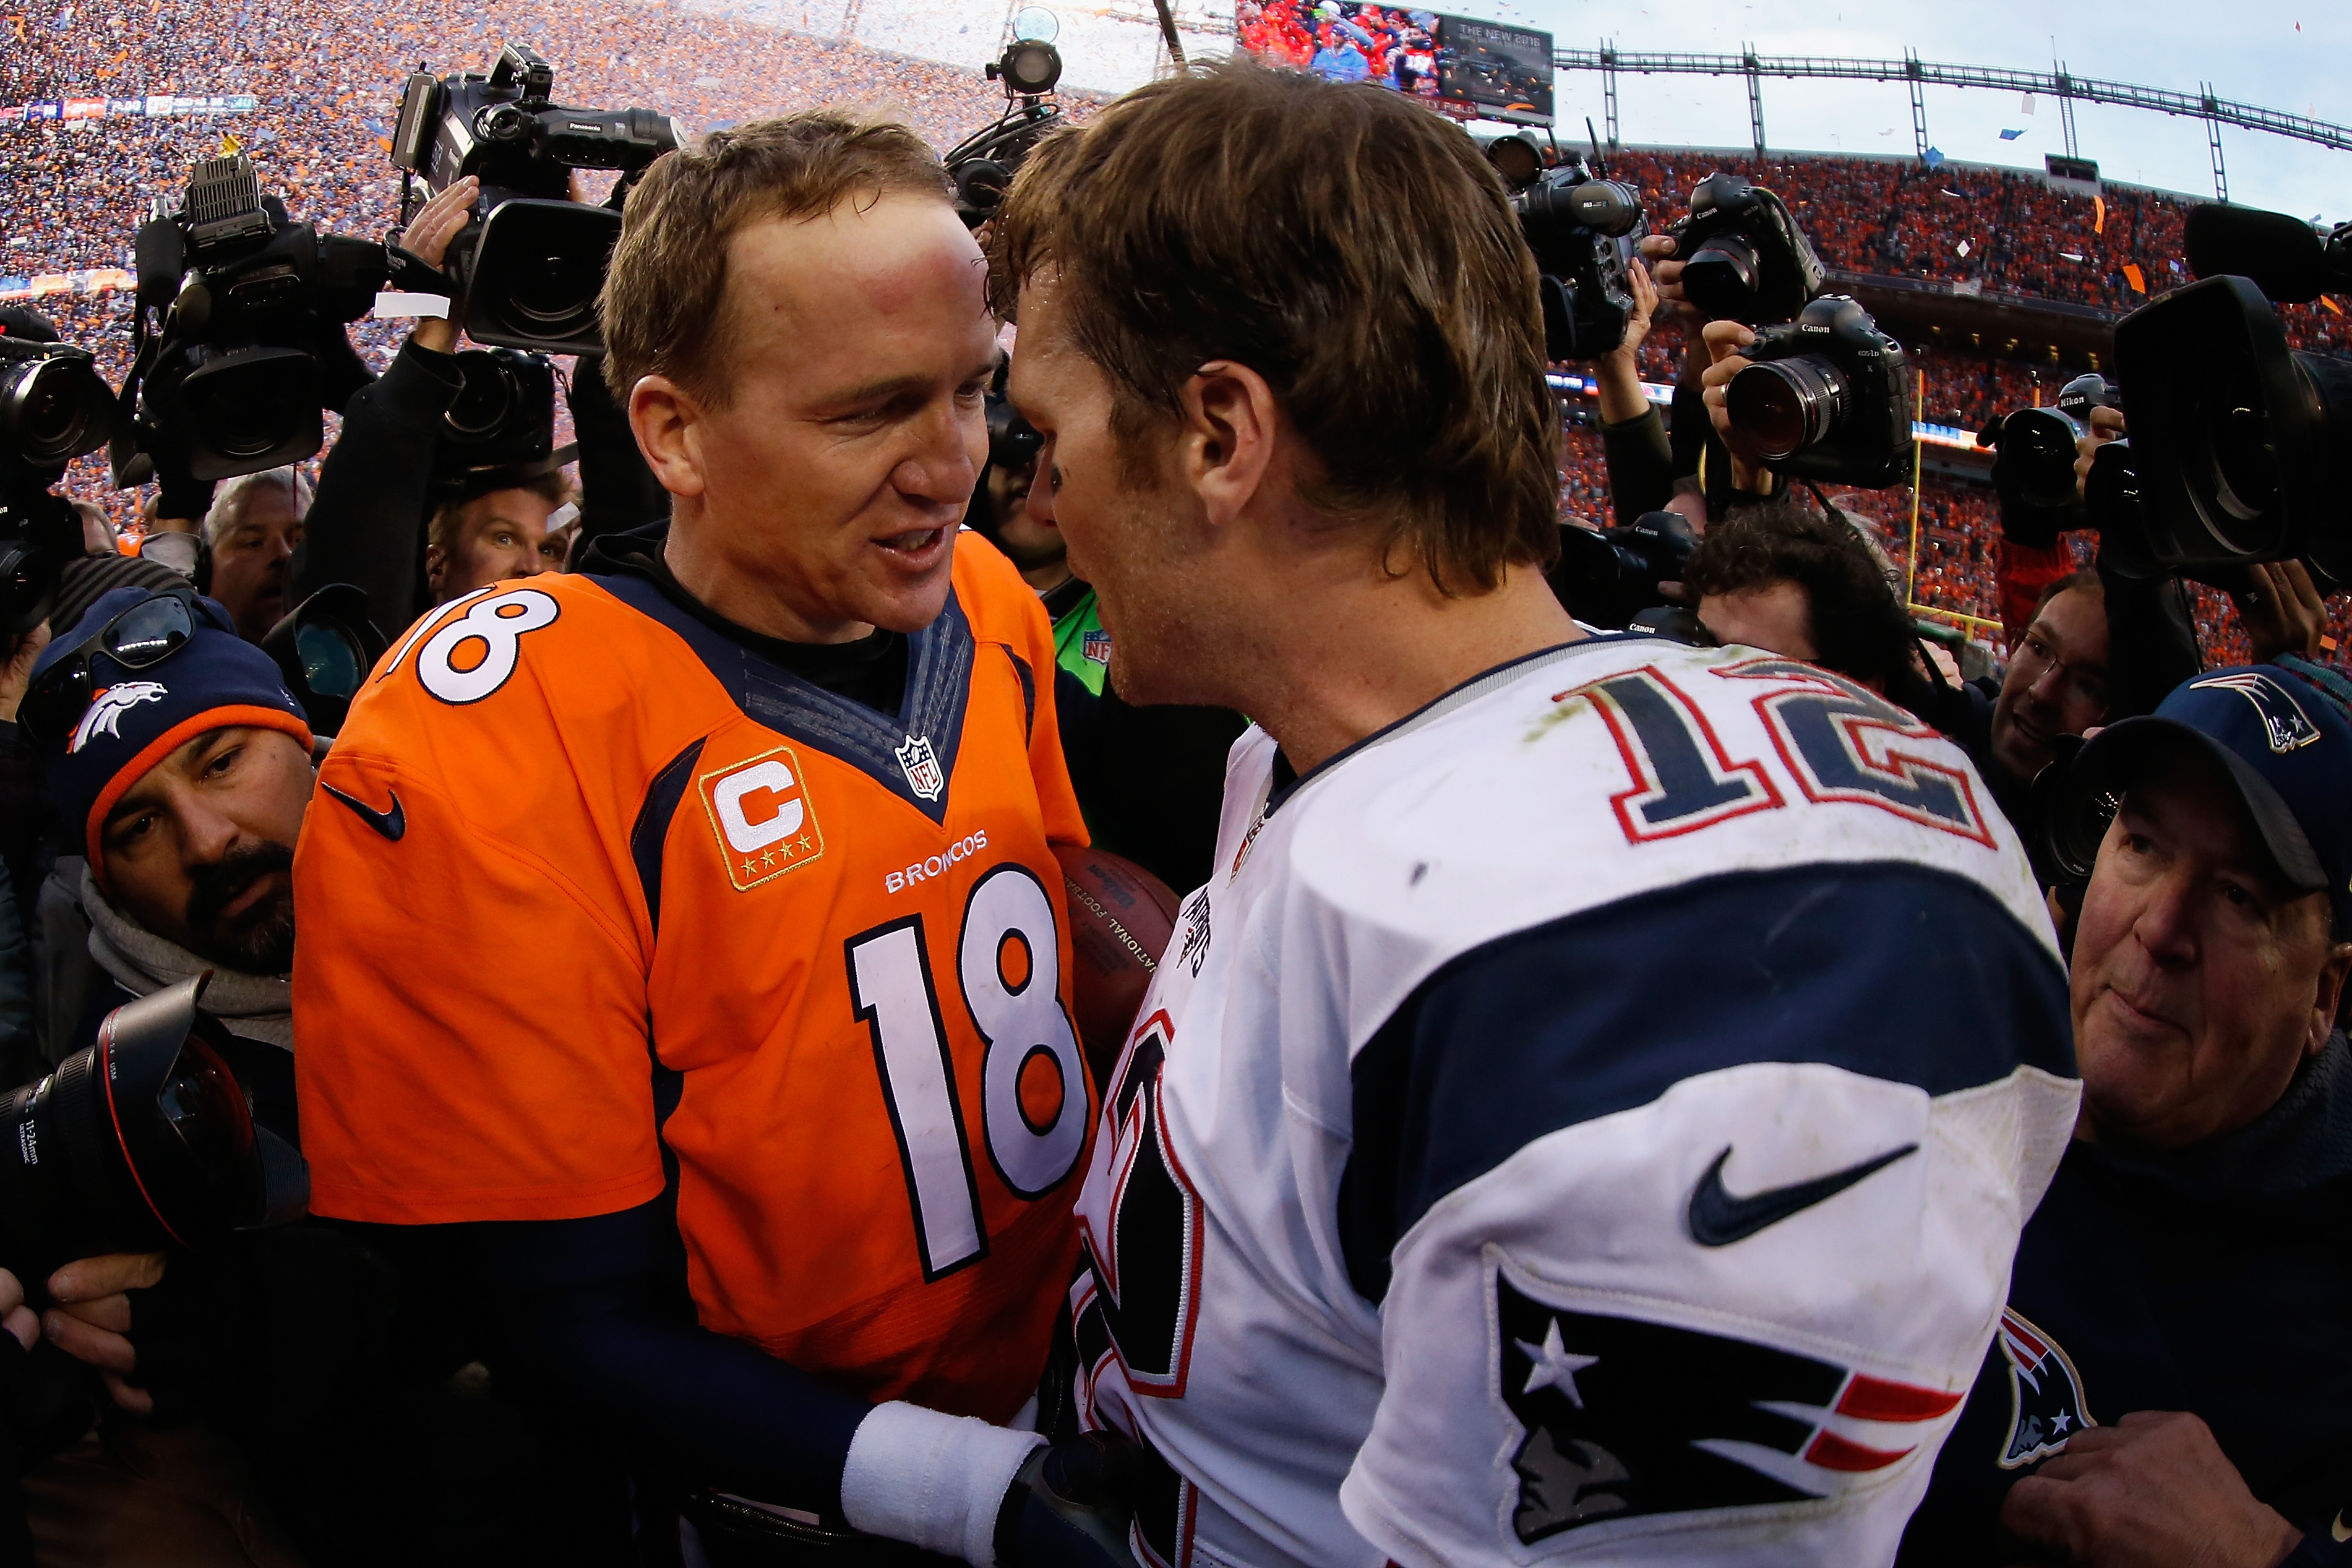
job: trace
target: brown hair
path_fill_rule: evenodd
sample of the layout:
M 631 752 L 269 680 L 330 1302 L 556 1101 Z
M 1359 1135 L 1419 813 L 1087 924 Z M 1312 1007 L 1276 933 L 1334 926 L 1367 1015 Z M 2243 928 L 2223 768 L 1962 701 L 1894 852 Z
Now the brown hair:
M 1711 526 L 1681 570 L 1685 602 L 1696 606 L 1703 597 L 1733 595 L 1790 581 L 1805 593 L 1808 628 L 1816 664 L 1858 680 L 1872 681 L 1909 706 L 1916 632 L 1894 587 L 1860 531 L 1844 518 L 1822 516 L 1783 498 L 1733 512 L 1727 519 Z
M 2044 586 L 2035 603 L 2032 620 L 2062 593 L 2077 590 L 2097 594 L 2104 602 L 2104 580 L 2095 568 L 2078 568 Z
M 1233 61 L 1148 85 L 1038 147 L 1018 176 L 993 227 L 992 284 L 1001 315 L 1026 279 L 1053 267 L 1078 349 L 1103 370 L 1114 389 L 1113 430 L 1130 465 L 1141 461 L 1142 435 L 1180 411 L 1181 388 L 1203 362 L 1227 358 L 1261 373 L 1321 469 L 1302 481 L 1303 498 L 1323 512 L 1381 526 L 1383 551 L 1411 550 L 1442 589 L 1495 587 L 1507 564 L 1548 564 L 1558 554 L 1555 410 L 1544 382 L 1544 339 L 1535 269 L 1496 174 L 1460 128 L 1391 92 Z
M 603 374 L 624 407 L 636 381 L 649 374 L 664 374 L 714 407 L 724 407 L 730 393 L 720 352 L 729 245 L 734 234 L 758 221 L 818 217 L 847 199 L 872 204 L 893 191 L 949 194 L 947 177 L 930 148 L 904 124 L 819 109 L 713 131 L 697 148 L 667 153 L 652 164 L 626 201 L 623 227 L 598 304 L 607 349 Z
M 453 548 L 459 521 L 474 503 L 500 490 L 512 489 L 527 491 L 546 499 L 551 510 L 572 499 L 572 486 L 561 469 L 490 488 L 461 492 L 441 501 L 431 514 L 427 526 L 427 546 L 439 549 L 446 554 Z

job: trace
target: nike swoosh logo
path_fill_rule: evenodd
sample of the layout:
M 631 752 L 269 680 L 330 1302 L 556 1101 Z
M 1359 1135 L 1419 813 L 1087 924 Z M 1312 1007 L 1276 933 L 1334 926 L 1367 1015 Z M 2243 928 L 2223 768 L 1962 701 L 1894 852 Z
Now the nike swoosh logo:
M 396 792 L 389 792 L 391 802 L 389 810 L 378 810 L 332 786 L 321 784 L 321 788 L 347 807 L 373 830 L 388 841 L 397 841 L 404 836 L 405 828 L 404 810 Z
M 1720 1174 L 1733 1149 L 1727 1145 L 1692 1192 L 1686 1210 L 1690 1233 L 1700 1245 L 1712 1248 L 1733 1244 L 1851 1187 L 1879 1170 L 1916 1152 L 1918 1145 L 1909 1144 L 1861 1163 L 1811 1180 L 1746 1196 L 1734 1196 L 1724 1187 Z

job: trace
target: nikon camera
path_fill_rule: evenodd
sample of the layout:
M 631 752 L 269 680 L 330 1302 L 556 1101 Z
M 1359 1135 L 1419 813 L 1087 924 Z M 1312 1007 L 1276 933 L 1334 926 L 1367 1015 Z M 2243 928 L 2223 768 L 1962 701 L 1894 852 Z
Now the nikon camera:
M 1736 174 L 1717 172 L 1701 182 L 1693 193 L 1689 214 L 1670 231 L 1684 266 L 1680 282 L 1687 299 L 1711 319 L 1730 319 L 1750 325 L 1789 321 L 1822 290 L 1827 270 L 1779 195 Z
M 1807 303 L 1791 322 L 1758 328 L 1754 345 L 1740 351 L 1752 362 L 1733 379 L 1727 392 L 1727 411 L 1735 432 L 1745 436 L 1769 466 L 1790 476 L 1880 489 L 1909 480 L 1912 464 L 1912 374 L 1906 353 L 1854 299 L 1831 294 Z
M 1592 360 L 1618 348 L 1633 306 L 1629 270 L 1640 238 L 1648 232 L 1639 192 L 1628 183 L 1591 176 L 1580 161 L 1570 160 L 1509 197 L 1524 238 L 1538 262 L 1549 361 Z
M 481 181 L 472 221 L 453 238 L 443 267 L 465 302 L 463 327 L 479 343 L 564 354 L 603 351 L 595 305 L 621 225 L 619 204 L 630 183 L 658 157 L 680 145 L 677 129 L 670 117 L 648 109 L 591 110 L 553 103 L 551 66 L 527 47 L 506 44 L 489 75 L 412 73 L 407 81 L 394 137 L 393 162 L 422 176 L 435 194 L 469 175 Z M 610 204 L 592 207 L 568 199 L 572 169 L 616 170 L 625 175 Z

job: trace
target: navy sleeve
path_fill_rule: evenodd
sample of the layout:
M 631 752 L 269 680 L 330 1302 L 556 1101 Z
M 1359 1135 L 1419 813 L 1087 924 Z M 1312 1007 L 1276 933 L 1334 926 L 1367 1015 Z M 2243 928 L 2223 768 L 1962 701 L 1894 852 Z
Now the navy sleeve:
M 683 1255 L 668 1201 L 658 1199 L 619 1213 L 572 1220 L 467 1225 L 522 1371 L 548 1397 L 610 1434 L 633 1461 L 649 1464 L 676 1479 L 838 1519 L 840 1480 L 851 1438 L 872 1406 L 742 1342 L 699 1327 L 683 1287 Z
M 1519 932 L 1461 956 L 1423 983 L 1359 1052 L 1353 1065 L 1354 1146 L 1339 1195 L 1342 1239 L 1352 1281 L 1370 1301 L 1385 1297 L 1394 1245 L 1434 1203 L 1552 1132 L 1651 1103 L 1682 1080 L 1748 1062 L 1818 1062 L 1944 1094 L 2002 1079 L 2021 1064 L 2074 1075 L 2064 974 L 2053 955 L 1982 886 L 1914 864 L 1804 865 L 1675 886 Z

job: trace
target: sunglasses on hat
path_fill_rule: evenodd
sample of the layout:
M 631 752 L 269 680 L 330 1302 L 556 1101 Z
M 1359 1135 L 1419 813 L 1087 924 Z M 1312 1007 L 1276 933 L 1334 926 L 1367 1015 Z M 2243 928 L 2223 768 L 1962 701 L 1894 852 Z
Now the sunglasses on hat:
M 41 744 L 60 743 L 71 735 L 100 688 L 92 664 L 102 654 L 124 671 L 145 670 L 163 662 L 192 640 L 199 622 L 192 592 L 166 591 L 126 608 L 44 671 L 31 685 L 21 704 L 18 722 L 29 737 Z

